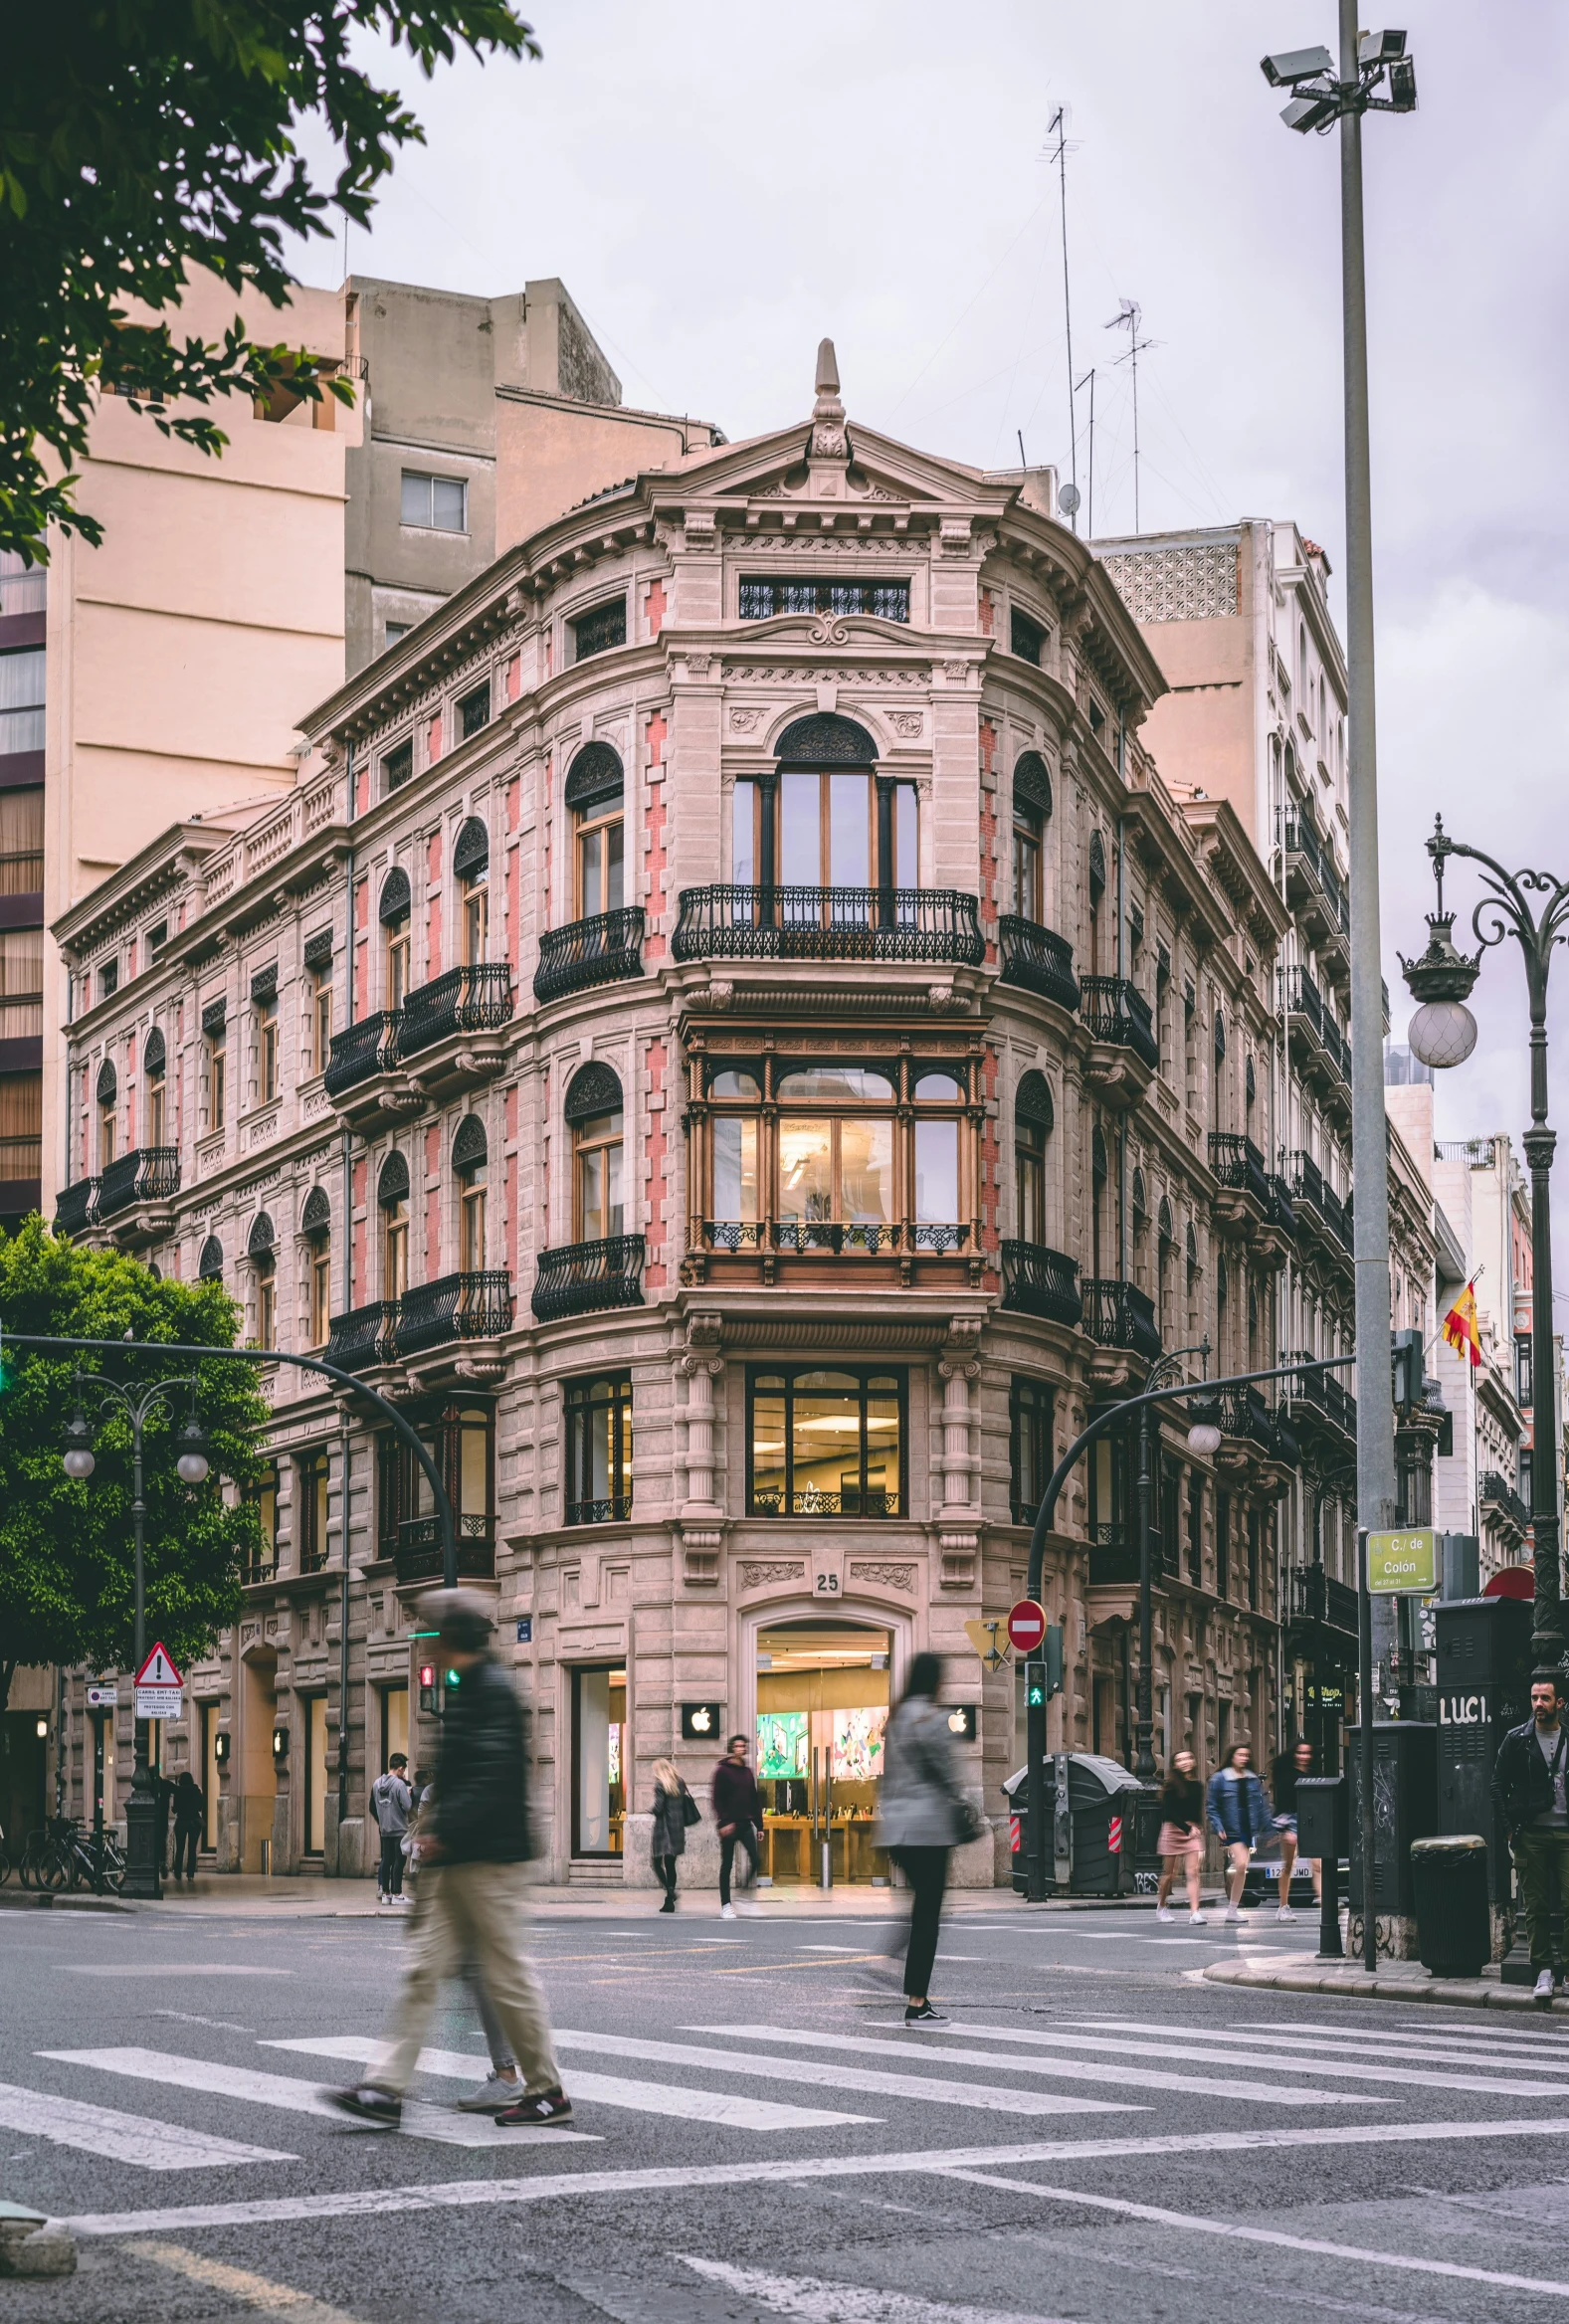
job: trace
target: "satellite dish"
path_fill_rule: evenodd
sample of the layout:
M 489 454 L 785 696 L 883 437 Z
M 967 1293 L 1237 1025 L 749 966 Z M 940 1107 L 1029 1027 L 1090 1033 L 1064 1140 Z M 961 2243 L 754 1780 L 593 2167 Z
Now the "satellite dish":
M 1062 486 L 1059 493 L 1059 505 L 1063 512 L 1071 517 L 1077 513 L 1080 504 L 1080 495 L 1078 486 L 1070 482 Z

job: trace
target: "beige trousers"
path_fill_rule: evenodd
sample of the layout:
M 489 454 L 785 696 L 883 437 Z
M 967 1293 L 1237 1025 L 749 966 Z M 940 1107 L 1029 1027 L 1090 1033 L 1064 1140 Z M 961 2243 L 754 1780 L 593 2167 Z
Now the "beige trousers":
M 412 2077 L 444 1980 L 457 1978 L 472 1958 L 517 2063 L 526 2095 L 560 2087 L 543 1996 L 519 1942 L 527 1919 L 527 1875 L 522 1863 L 464 1862 L 422 1866 L 419 1876 L 419 1904 L 406 1936 L 410 1952 L 390 2031 L 365 2077 L 372 2085 L 402 2095 Z

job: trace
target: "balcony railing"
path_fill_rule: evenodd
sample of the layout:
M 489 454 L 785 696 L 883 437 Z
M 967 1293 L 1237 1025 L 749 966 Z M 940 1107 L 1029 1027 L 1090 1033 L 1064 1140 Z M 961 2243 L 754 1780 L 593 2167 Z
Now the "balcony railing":
M 1079 1262 L 1047 1247 L 1016 1240 L 1005 1240 L 1001 1247 L 1003 1286 L 1001 1307 L 1078 1327 L 1082 1318 L 1083 1302 L 1079 1283 Z
M 380 1072 L 390 1070 L 398 1058 L 402 1011 L 380 1011 L 364 1019 L 332 1038 L 323 1079 L 328 1095 L 335 1096 Z
M 90 1177 L 63 1188 L 58 1195 L 54 1226 L 56 1234 L 75 1235 L 96 1224 L 98 1217 L 99 1180 L 96 1177 Z
M 1522 1534 L 1533 1524 L 1533 1512 L 1515 1488 L 1498 1471 L 1482 1471 L 1478 1487 L 1478 1496 L 1481 1506 L 1490 1509 Z
M 631 906 L 581 919 L 546 932 L 541 938 L 538 964 L 533 983 L 534 997 L 541 1003 L 610 982 L 641 976 L 643 969 L 641 951 L 645 922 L 643 907 Z
M 881 1487 L 862 1489 L 858 1486 L 837 1491 L 814 1487 L 795 1490 L 789 1497 L 788 1509 L 783 1491 L 753 1490 L 749 1513 L 762 1516 L 837 1516 L 862 1519 L 895 1518 L 902 1512 L 899 1490 Z
M 1271 1207 L 1271 1188 L 1262 1153 L 1248 1137 L 1234 1133 L 1210 1132 L 1209 1137 L 1209 1156 L 1211 1168 L 1220 1186 L 1249 1194 L 1266 1213 Z
M 643 1305 L 642 1276 L 646 1242 L 642 1235 L 626 1235 L 567 1246 L 540 1253 L 531 1303 L 533 1314 L 541 1323 L 603 1310 Z
M 1270 1193 L 1270 1219 L 1286 1234 L 1294 1237 L 1296 1229 L 1295 1211 L 1289 1185 L 1281 1175 L 1271 1173 L 1269 1177 Z
M 1149 1005 L 1128 979 L 1094 975 L 1080 979 L 1080 1015 L 1094 1041 L 1128 1049 L 1152 1070 L 1158 1068 L 1159 1057 Z
M 1302 1017 L 1342 1080 L 1349 1084 L 1352 1074 L 1349 1037 L 1342 1034 L 1330 1009 L 1326 1007 L 1315 983 L 1305 967 L 1294 966 L 1280 970 L 1282 1003 L 1288 1012 Z
M 1343 1203 L 1324 1179 L 1317 1163 L 1304 1150 L 1294 1150 L 1286 1155 L 1286 1183 L 1293 1206 L 1314 1212 L 1324 1228 L 1348 1252 L 1352 1249 L 1349 1198 Z
M 1001 980 L 1058 1002 L 1069 1011 L 1078 1010 L 1080 996 L 1079 982 L 1074 973 L 1072 945 L 1054 931 L 1035 921 L 1015 915 L 1003 915 L 997 922 Z
M 396 1040 L 396 1057 L 399 1062 L 455 1034 L 493 1032 L 510 1022 L 515 1010 L 510 968 L 504 963 L 464 965 L 446 972 L 408 994 Z
M 904 961 L 980 965 L 986 956 L 975 895 L 950 889 L 714 885 L 683 891 L 672 953 L 678 961 L 726 958 Z
M 133 1149 L 107 1165 L 98 1182 L 98 1216 L 101 1221 L 138 1204 L 169 1199 L 180 1189 L 179 1150 L 171 1145 Z
M 792 1218 L 775 1221 L 704 1221 L 702 1232 L 706 1250 L 732 1255 L 750 1252 L 770 1252 L 801 1256 L 815 1254 L 876 1257 L 898 1252 L 939 1256 L 968 1249 L 973 1231 L 967 1222 L 880 1222 L 850 1223 Z
M 565 1504 L 565 1521 L 568 1526 L 607 1523 L 623 1523 L 629 1519 L 632 1505 L 630 1494 L 596 1499 L 569 1501 Z
M 444 1574 L 444 1549 L 440 1520 L 433 1514 L 400 1521 L 394 1552 L 398 1584 L 428 1580 L 439 1580 Z M 494 1520 L 488 1514 L 455 1514 L 457 1541 L 457 1569 L 460 1577 L 492 1579 L 494 1570 Z
M 500 1336 L 511 1328 L 514 1306 L 510 1274 L 502 1270 L 460 1272 L 408 1289 L 400 1303 L 395 1332 L 397 1354 L 405 1356 L 460 1340 L 490 1340 Z
M 1290 1618 L 1297 1620 L 1320 1622 L 1354 1639 L 1358 1631 L 1358 1607 L 1356 1590 L 1328 1575 L 1322 1565 L 1316 1563 L 1289 1569 L 1290 1593 Z
M 375 1301 L 332 1318 L 324 1360 L 353 1373 L 393 1362 L 395 1351 L 394 1337 L 399 1315 L 399 1301 Z
M 1320 1369 L 1302 1371 L 1281 1382 L 1282 1394 L 1287 1397 L 1297 1418 L 1319 1418 L 1343 1438 L 1354 1440 L 1356 1432 L 1356 1399 L 1333 1373 Z M 1279 1362 L 1310 1364 L 1314 1361 L 1309 1351 L 1282 1351 Z
M 1349 911 L 1346 891 L 1327 849 L 1312 826 L 1302 817 L 1286 817 L 1283 827 L 1284 846 L 1287 857 L 1296 856 L 1307 866 L 1314 881 L 1329 904 L 1333 915 L 1342 931 L 1349 931 Z
M 1082 1299 L 1082 1329 L 1101 1346 L 1129 1351 L 1151 1362 L 1162 1353 L 1162 1338 L 1151 1299 L 1131 1282 L 1118 1278 L 1085 1278 L 1080 1286 Z

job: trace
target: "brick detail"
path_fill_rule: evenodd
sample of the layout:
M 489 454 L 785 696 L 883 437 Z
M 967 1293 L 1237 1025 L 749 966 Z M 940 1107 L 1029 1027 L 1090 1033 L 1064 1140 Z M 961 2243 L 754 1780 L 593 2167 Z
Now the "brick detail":
M 354 992 L 354 1018 L 356 1022 L 363 1018 L 368 1007 L 369 959 L 368 929 L 369 925 L 369 881 L 362 879 L 356 882 L 354 912 L 356 935 L 353 972 Z
M 521 684 L 520 669 L 521 659 L 520 654 L 514 654 L 505 665 L 503 682 L 504 698 L 510 701 L 519 698 Z
M 352 1175 L 352 1220 L 350 1307 L 354 1305 L 360 1295 L 368 1294 L 366 1206 L 368 1193 L 368 1157 L 355 1159 Z
M 441 1156 L 442 1130 L 440 1124 L 427 1127 L 425 1135 L 425 1169 L 427 1186 L 425 1212 L 426 1279 L 433 1282 L 441 1273 Z
M 989 637 L 996 635 L 997 593 L 993 590 L 982 586 L 978 593 L 979 626 L 982 633 Z
M 431 979 L 441 973 L 443 965 L 443 912 L 440 885 L 442 874 L 442 837 L 439 830 L 429 839 L 427 852 L 426 975 Z
M 989 1109 L 982 1122 L 980 1145 L 983 1183 L 978 1208 L 982 1224 L 982 1248 L 987 1259 L 983 1279 L 987 1288 L 998 1287 L 997 1260 L 1000 1238 L 1000 1190 L 1001 1176 L 999 1126 L 1000 1114 Z M 981 1064 L 981 1088 L 989 1108 L 995 1107 L 999 1083 L 999 1064 L 996 1049 L 988 1043 L 983 1052 Z
M 661 634 L 668 606 L 667 595 L 663 579 L 657 577 L 648 584 L 645 596 L 645 605 L 649 639 L 654 642 Z
M 997 915 L 997 845 L 998 823 L 995 780 L 998 739 L 998 728 L 993 720 L 983 716 L 979 722 L 979 757 L 983 780 L 980 795 L 980 845 L 979 887 L 981 918 L 988 931 L 986 938 L 986 958 L 989 965 L 996 962 L 995 926 Z
M 665 880 L 668 863 L 665 836 L 667 809 L 664 790 L 664 749 L 669 733 L 668 722 L 663 712 L 655 712 L 648 718 L 646 730 L 648 749 L 648 802 L 646 807 L 644 844 L 647 863 L 647 934 L 644 951 L 648 960 L 663 959 L 667 953 Z
M 429 764 L 434 764 L 441 759 L 443 747 L 443 732 L 441 716 L 439 712 L 429 722 L 427 733 L 427 751 Z
M 649 1087 L 645 1158 L 647 1225 L 646 1286 L 651 1290 L 665 1288 L 670 1271 L 666 1259 L 666 1168 L 669 1149 L 664 1103 L 669 1052 L 666 1042 L 656 1038 L 646 1045 L 646 1065 Z
M 505 1217 L 503 1223 L 503 1244 L 515 1285 L 519 1268 L 521 1240 L 518 1198 L 518 1156 L 517 1151 L 519 1092 L 514 1083 L 504 1093 L 504 1136 L 506 1147 L 504 1182 Z

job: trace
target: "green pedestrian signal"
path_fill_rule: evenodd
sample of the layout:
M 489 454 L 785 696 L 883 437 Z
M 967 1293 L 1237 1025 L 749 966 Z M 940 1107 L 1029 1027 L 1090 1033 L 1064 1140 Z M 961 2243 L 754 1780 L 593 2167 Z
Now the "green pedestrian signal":
M 1027 1680 L 1027 1708 L 1044 1707 L 1047 1699 L 1046 1683 L 1043 1666 L 1039 1664 L 1031 1664 Z

